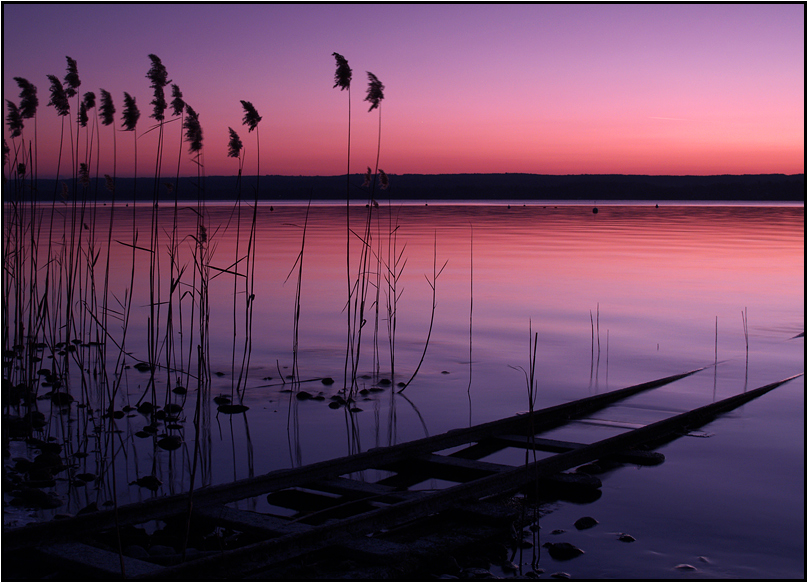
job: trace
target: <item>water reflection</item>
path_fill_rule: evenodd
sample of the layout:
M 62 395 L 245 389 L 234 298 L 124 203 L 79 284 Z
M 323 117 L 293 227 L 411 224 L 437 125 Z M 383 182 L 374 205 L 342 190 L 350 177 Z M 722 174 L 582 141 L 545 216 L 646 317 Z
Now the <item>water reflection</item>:
M 109 275 L 109 294 L 131 309 L 126 337 L 113 324 L 108 325 L 109 348 L 82 347 L 67 376 L 77 374 L 76 368 L 118 371 L 102 389 L 87 393 L 84 406 L 55 414 L 47 434 L 64 443 L 85 474 L 107 475 L 94 496 L 74 485 L 70 495 L 72 506 L 154 495 L 149 489 L 125 486 L 149 475 L 163 482 L 158 494 L 189 489 L 404 441 L 513 414 L 529 407 L 521 377 L 511 367 L 523 365 L 528 321 L 536 331 L 536 408 L 712 363 L 715 367 L 708 387 L 684 386 L 664 394 L 665 404 L 675 408 L 692 399 L 716 399 L 803 369 L 802 339 L 788 340 L 804 331 L 804 217 L 802 207 L 638 206 L 600 205 L 596 217 L 589 206 L 529 205 L 381 205 L 372 216 L 373 247 L 369 262 L 365 338 L 374 348 L 363 349 L 356 366 L 360 385 L 345 381 L 346 337 L 345 208 L 340 205 L 258 207 L 255 238 L 255 276 L 251 293 L 237 273 L 251 216 L 234 217 L 231 205 L 208 204 L 203 213 L 209 239 L 208 330 L 202 340 L 198 326 L 200 298 L 181 282 L 175 325 L 158 348 L 163 368 L 142 373 L 115 363 L 120 352 L 126 364 L 149 360 L 151 303 L 147 262 L 132 262 L 134 234 L 151 228 L 151 213 L 116 209 Z M 182 209 L 177 216 L 177 239 L 190 245 L 167 264 L 173 271 L 202 274 L 191 237 L 200 227 L 198 212 Z M 123 417 L 104 416 L 113 400 L 115 411 L 149 402 L 182 408 L 173 422 L 155 423 L 155 410 L 145 414 L 130 409 Z M 318 385 L 324 400 L 300 399 L 302 379 L 339 379 L 334 385 Z M 228 395 L 231 403 L 250 408 L 234 414 L 211 413 L 212 395 Z M 96 208 L 96 232 L 107 233 L 112 209 Z M 156 446 L 157 440 L 177 435 L 182 445 L 171 451 Z M 355 207 L 350 220 L 360 233 L 368 209 Z M 355 235 L 346 243 L 354 258 L 360 255 L 364 241 Z M 395 342 L 384 344 L 384 330 L 395 315 Z M 171 224 L 174 209 L 160 209 L 160 224 Z M 160 297 L 167 298 L 176 279 L 165 277 Z M 784 431 L 800 434 L 799 419 L 783 423 Z M 163 436 L 138 437 L 138 432 L 159 426 Z M 404 394 L 396 385 L 418 372 Z M 199 371 L 195 352 L 200 342 L 205 344 Z M 51 242 L 43 236 L 38 249 L 46 250 Z M 168 236 L 157 248 L 171 247 Z M 240 366 L 249 353 L 249 367 Z

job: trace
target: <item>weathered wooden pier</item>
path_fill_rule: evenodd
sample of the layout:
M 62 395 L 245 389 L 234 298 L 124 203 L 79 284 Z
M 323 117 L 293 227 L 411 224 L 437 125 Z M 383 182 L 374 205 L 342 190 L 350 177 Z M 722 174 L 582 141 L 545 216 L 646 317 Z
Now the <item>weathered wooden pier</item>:
M 284 566 L 317 553 L 335 552 L 342 557 L 355 557 L 380 567 L 377 573 L 401 575 L 427 560 L 443 545 L 455 545 L 510 528 L 516 516 L 513 507 L 491 503 L 492 498 L 512 494 L 536 482 L 563 488 L 599 488 L 597 477 L 566 471 L 600 459 L 633 464 L 659 464 L 665 459 L 652 448 L 675 438 L 802 375 L 796 375 L 762 387 L 589 444 L 564 442 L 540 437 L 542 433 L 588 415 L 638 393 L 659 387 L 697 373 L 701 369 L 539 410 L 422 439 L 297 468 L 285 469 L 227 484 L 203 488 L 189 494 L 159 497 L 109 510 L 4 531 L 3 556 L 6 561 L 18 555 L 48 557 L 77 570 L 83 578 L 170 580 L 199 580 L 277 578 Z M 187 534 L 197 529 L 225 528 L 249 535 L 248 542 L 236 548 L 192 553 L 179 549 L 175 556 L 164 560 L 140 559 L 122 555 L 119 534 L 122 528 L 152 521 L 171 522 Z M 487 462 L 481 459 L 507 447 L 548 452 L 554 454 L 519 466 Z M 233 503 L 262 495 L 274 506 L 290 509 L 289 517 L 236 509 Z M 393 531 L 420 524 L 430 537 L 392 537 Z M 438 490 L 418 490 L 410 488 L 434 477 L 454 484 Z M 363 479 L 367 470 L 380 470 L 386 476 L 374 482 Z M 442 535 L 437 524 L 440 520 L 451 535 Z

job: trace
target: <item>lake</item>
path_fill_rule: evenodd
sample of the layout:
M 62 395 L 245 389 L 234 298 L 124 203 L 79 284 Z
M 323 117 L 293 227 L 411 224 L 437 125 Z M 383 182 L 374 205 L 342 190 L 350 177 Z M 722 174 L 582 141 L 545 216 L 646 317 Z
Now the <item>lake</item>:
M 47 368 L 75 400 L 70 407 L 58 407 L 47 397 L 36 402 L 48 421 L 37 437 L 54 437 L 76 466 L 61 476 L 89 473 L 100 477 L 86 484 L 59 480 L 52 489 L 63 503 L 58 509 L 33 511 L 4 506 L 4 524 L 16 525 L 112 500 L 113 453 L 117 504 L 188 490 L 193 472 L 196 488 L 420 438 L 527 411 L 531 340 L 536 339 L 536 409 L 702 367 L 694 376 L 636 396 L 587 419 L 556 430 L 549 437 L 587 443 L 805 371 L 805 282 L 804 209 L 803 205 L 647 204 L 574 204 L 549 201 L 401 204 L 381 200 L 378 207 L 351 206 L 348 243 L 345 204 L 262 204 L 255 215 L 248 204 L 162 205 L 113 205 L 38 207 L 33 230 L 17 230 L 8 205 L 3 213 L 6 244 L 26 250 L 18 256 L 5 255 L 4 294 L 12 308 L 4 313 L 14 346 L 19 323 L 30 328 L 31 258 L 37 256 L 35 294 L 49 309 L 39 328 L 36 368 Z M 588 505 L 558 503 L 542 521 L 542 533 L 562 528 L 585 555 L 562 565 L 543 553 L 541 567 L 582 579 L 805 578 L 805 379 L 800 377 L 660 449 L 667 461 L 656 467 L 627 466 L 603 474 L 602 497 Z M 41 398 L 54 388 L 46 375 L 18 365 L 33 354 L 18 347 L 16 361 L 4 352 L 4 377 L 17 384 L 29 376 Z M 160 433 L 175 436 L 176 447 L 158 447 L 147 417 L 135 409 L 146 401 L 183 407 L 160 425 Z M 355 394 L 354 411 L 328 407 L 347 379 Z M 250 408 L 242 415 L 218 414 L 214 396 Z M 594 529 L 576 531 L 572 522 L 588 514 L 601 523 Z M 154 493 L 133 483 L 148 474 L 163 482 Z M 11 457 L 34 457 L 22 440 L 10 442 Z M 198 434 L 194 418 L 200 376 L 204 378 Z M 267 510 L 265 501 L 243 501 L 244 509 Z M 360 339 L 357 297 L 365 289 Z M 634 543 L 615 542 L 617 533 L 631 533 Z M 102 417 L 112 398 L 117 417 Z M 300 390 L 325 399 L 295 399 Z M 4 412 L 22 415 L 26 408 L 5 406 Z M 390 314 L 395 316 L 394 350 L 391 346 Z M 134 366 L 157 362 L 154 374 Z M 199 448 L 199 468 L 193 469 L 194 446 Z M 363 240 L 372 251 L 362 264 Z

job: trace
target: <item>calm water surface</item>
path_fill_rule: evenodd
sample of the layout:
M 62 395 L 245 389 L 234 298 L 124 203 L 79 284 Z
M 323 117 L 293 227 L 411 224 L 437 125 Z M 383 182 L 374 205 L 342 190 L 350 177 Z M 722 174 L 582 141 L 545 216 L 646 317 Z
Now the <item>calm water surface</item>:
M 530 333 L 537 334 L 537 409 L 707 365 L 699 374 L 627 400 L 587 421 L 556 430 L 556 438 L 588 442 L 805 371 L 805 300 L 804 208 L 800 206 L 600 206 L 596 215 L 589 206 L 538 203 L 383 205 L 374 212 L 370 233 L 385 262 L 392 228 L 404 268 L 398 281 L 395 375 L 391 374 L 384 275 L 380 278 L 379 371 L 373 361 L 376 289 L 370 286 L 361 354 L 359 388 L 372 388 L 381 377 L 406 382 L 419 364 L 430 325 L 433 269 L 445 265 L 436 282 L 436 308 L 430 341 L 418 375 L 401 395 L 389 390 L 361 396 L 355 416 L 326 406 L 328 401 L 297 401 L 282 378 L 292 373 L 296 293 L 300 279 L 297 366 L 302 379 L 333 377 L 336 384 L 302 383 L 300 389 L 329 397 L 343 387 L 347 328 L 346 223 L 344 206 L 278 204 L 259 207 L 252 351 L 244 404 L 250 408 L 246 415 L 217 415 L 213 404 L 200 440 L 205 462 L 196 485 L 215 484 L 435 434 L 513 414 L 528 408 L 524 369 L 528 369 Z M 561 503 L 541 522 L 544 541 L 558 528 L 587 553 L 570 563 L 556 563 L 544 553 L 541 565 L 549 572 L 565 570 L 577 578 L 805 578 L 805 382 L 803 376 L 662 449 L 667 461 L 658 467 L 624 467 L 603 475 L 603 497 L 588 506 Z M 120 420 L 119 486 L 152 472 L 164 482 L 157 496 L 186 490 L 194 442 L 192 389 L 187 398 L 182 448 L 169 453 L 134 435 L 146 422 L 138 413 Z M 211 395 L 230 394 L 243 350 L 245 295 L 229 274 L 216 269 L 210 284 L 210 341 Z M 208 204 L 205 217 L 214 268 L 230 271 L 237 255 L 233 205 Z M 126 340 L 132 359 L 146 360 L 149 260 L 138 251 L 132 317 Z M 122 298 L 129 285 L 133 249 L 113 242 L 110 288 Z M 135 404 L 142 396 L 149 375 L 128 369 L 119 404 Z M 132 208 L 116 207 L 114 240 L 132 243 Z M 64 494 L 70 513 L 109 493 L 86 488 Z M 196 213 L 180 210 L 177 233 L 186 238 L 196 230 Z M 135 221 L 141 242 L 150 229 L 151 209 L 138 205 Z M 119 487 L 119 503 L 147 498 L 152 494 L 134 485 Z M 364 231 L 365 207 L 351 210 L 351 227 L 358 235 Z M 242 211 L 239 254 L 244 256 L 251 212 Z M 600 520 L 596 528 L 578 532 L 571 524 L 585 514 Z M 351 277 L 356 277 L 360 247 L 357 234 L 351 237 Z M 171 229 L 174 209 L 160 207 L 160 231 Z M 110 206 L 97 208 L 98 233 L 106 233 Z M 266 510 L 266 501 L 242 501 L 243 508 Z M 168 374 L 157 374 L 157 393 L 165 394 Z M 616 541 L 621 531 L 637 538 L 632 544 Z M 24 513 L 5 517 L 7 522 L 31 519 Z M 696 572 L 674 569 L 679 564 L 692 564 Z M 742 313 L 748 321 L 748 351 Z M 168 276 L 161 281 L 166 299 Z

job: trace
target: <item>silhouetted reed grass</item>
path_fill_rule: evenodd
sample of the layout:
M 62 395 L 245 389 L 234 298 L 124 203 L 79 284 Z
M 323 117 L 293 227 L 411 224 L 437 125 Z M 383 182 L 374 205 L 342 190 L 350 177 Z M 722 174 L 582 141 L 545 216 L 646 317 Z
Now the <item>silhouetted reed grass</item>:
M 15 78 L 21 91 L 19 102 L 5 101 L 11 144 L 4 143 L 4 238 L 3 323 L 4 381 L 27 388 L 16 412 L 43 413 L 42 435 L 63 442 L 62 457 L 70 469 L 67 483 L 73 505 L 110 502 L 115 509 L 122 491 L 129 487 L 148 496 L 173 491 L 177 472 L 189 480 L 189 509 L 194 489 L 210 483 L 211 283 L 217 276 L 233 277 L 233 347 L 231 357 L 231 401 L 239 400 L 240 408 L 227 410 L 244 414 L 250 472 L 253 462 L 244 400 L 250 381 L 260 199 L 260 115 L 251 102 L 241 100 L 244 126 L 256 134 L 254 202 L 244 202 L 240 190 L 247 149 L 231 127 L 226 152 L 238 161 L 237 196 L 231 216 L 235 224 L 235 253 L 224 265 L 214 266 L 218 235 L 206 208 L 203 133 L 199 112 L 187 104 L 157 55 L 150 54 L 147 76 L 152 93 L 150 127 L 143 128 L 135 93 L 125 92 L 118 111 L 108 90 L 82 91 L 76 61 L 68 57 L 65 79 L 50 74 L 50 106 L 61 120 L 55 190 L 51 201 L 36 190 L 36 87 L 21 77 Z M 367 206 L 362 227 L 351 229 L 351 70 L 343 56 L 336 53 L 335 87 L 348 91 L 348 135 L 346 189 L 347 332 L 343 404 L 351 452 L 362 450 L 355 399 L 361 371 L 372 369 L 378 382 L 383 366 L 381 318 L 386 318 L 390 374 L 397 375 L 396 336 L 406 244 L 400 245 L 398 215 L 391 202 L 386 211 L 375 201 L 378 189 L 390 193 L 391 178 L 379 167 L 381 140 L 381 104 L 384 86 L 371 72 L 366 100 L 379 114 L 376 163 L 368 172 Z M 303 299 L 303 264 L 309 213 L 307 206 L 299 255 L 292 270 L 297 270 L 292 351 L 292 381 L 301 383 L 300 332 Z M 129 193 L 118 187 L 118 131 L 132 134 L 132 187 Z M 435 319 L 437 280 L 445 267 L 438 264 L 436 234 L 432 275 L 425 277 L 432 290 L 432 314 L 421 358 L 402 390 L 413 381 L 424 361 Z M 182 162 L 188 164 L 188 156 L 196 171 L 196 201 L 181 209 L 178 194 Z M 138 165 L 139 142 L 143 138 L 156 141 L 151 198 Z M 164 162 L 169 126 L 179 130 L 180 149 L 175 182 L 166 182 Z M 372 364 L 362 338 L 371 310 L 375 311 Z M 97 474 L 97 489 L 92 500 L 75 476 Z M 122 230 L 121 198 L 131 201 L 131 234 Z M 192 413 L 195 438 L 191 448 L 183 424 Z M 193 226 L 185 233 L 180 214 L 194 215 Z M 241 219 L 251 210 L 247 238 Z M 115 267 L 122 275 L 116 288 L 111 278 Z M 150 200 L 150 218 L 145 218 L 143 200 Z M 173 218 L 162 209 L 173 199 Z M 148 311 L 144 327 L 134 321 Z M 126 266 L 116 266 L 117 257 L 126 257 Z M 33 119 L 33 140 L 26 124 Z M 102 177 L 106 193 L 98 196 Z M 133 338 L 143 328 L 147 338 Z M 102 213 L 101 197 L 110 203 Z

